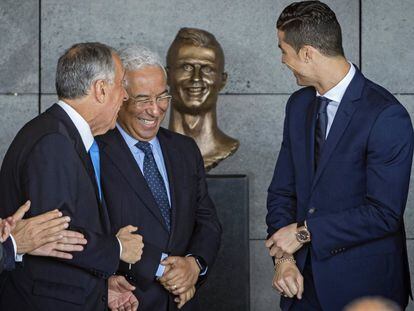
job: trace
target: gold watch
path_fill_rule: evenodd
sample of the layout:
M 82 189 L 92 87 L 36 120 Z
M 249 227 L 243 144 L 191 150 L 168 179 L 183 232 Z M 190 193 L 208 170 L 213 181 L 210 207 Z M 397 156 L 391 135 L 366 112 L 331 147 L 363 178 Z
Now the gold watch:
M 307 228 L 306 224 L 303 222 L 299 222 L 298 221 L 297 226 L 296 238 L 299 243 L 303 244 L 307 243 L 311 241 L 311 236 L 309 231 Z

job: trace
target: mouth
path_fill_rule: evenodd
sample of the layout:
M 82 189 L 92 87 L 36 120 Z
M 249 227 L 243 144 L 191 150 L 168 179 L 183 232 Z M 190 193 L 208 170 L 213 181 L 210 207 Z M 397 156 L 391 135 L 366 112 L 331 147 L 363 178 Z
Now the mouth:
M 146 126 L 147 127 L 152 127 L 156 125 L 157 124 L 157 120 L 155 119 L 151 120 L 142 118 L 138 118 L 139 122 Z
M 188 95 L 192 97 L 199 97 L 205 94 L 207 89 L 204 87 L 188 87 L 186 90 Z

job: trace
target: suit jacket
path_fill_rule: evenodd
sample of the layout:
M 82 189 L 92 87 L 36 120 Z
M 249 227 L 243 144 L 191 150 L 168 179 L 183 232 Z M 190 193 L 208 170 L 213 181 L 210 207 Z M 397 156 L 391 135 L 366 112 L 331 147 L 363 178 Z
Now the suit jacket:
M 130 269 L 127 265 L 120 264 L 120 273 L 127 274 L 129 279 L 135 283 L 137 287 L 135 294 L 140 302 L 139 311 L 160 310 L 176 310 L 176 306 L 171 295 L 155 280 L 155 274 L 160 262 L 162 252 L 175 256 L 183 256 L 190 254 L 201 256 L 206 262 L 210 272 L 220 244 L 221 228 L 214 206 L 208 194 L 205 178 L 203 160 L 197 146 L 193 140 L 165 129 L 160 128 L 157 136 L 161 146 L 169 181 L 171 200 L 172 222 L 171 235 L 169 232 L 144 177 L 129 148 L 117 128 L 98 139 L 102 151 L 101 156 L 103 183 L 105 198 L 108 204 L 111 222 L 115 231 L 124 226 L 130 224 L 137 226 L 139 234 L 143 235 L 144 247 L 142 259 Z M 196 310 L 197 300 L 195 296 L 182 310 Z
M 30 197 L 32 203 L 27 217 L 34 216 L 57 208 L 71 218 L 70 229 L 82 232 L 88 242 L 83 252 L 75 252 L 72 260 L 58 260 L 53 258 L 24 255 L 24 263 L 6 275 L 5 284 L 0 297 L 0 310 L 71 310 L 105 310 L 107 305 L 106 298 L 107 294 L 106 279 L 117 270 L 119 259 L 119 245 L 115 236 L 111 234 L 109 219 L 105 204 L 100 202 L 92 164 L 77 129 L 62 108 L 55 104 L 44 113 L 35 118 L 23 127 L 13 141 L 4 159 L 0 174 L 0 204 L 2 217 L 13 214 L 14 210 L 10 207 L 18 207 Z
M 316 172 L 314 170 L 314 140 L 316 113 L 315 89 L 311 87 L 303 88 L 292 95 L 287 104 L 282 145 L 271 184 L 268 191 L 268 209 L 267 220 L 269 236 L 285 225 L 306 220 L 311 236 L 311 243 L 295 254 L 299 269 L 303 269 L 307 253 L 311 251 L 311 263 L 317 295 L 324 310 L 341 310 L 345 304 L 358 297 L 369 295 L 378 295 L 390 298 L 403 306 L 407 305 L 410 285 L 403 215 L 407 198 L 413 150 L 413 131 L 409 115 L 403 107 L 388 91 L 368 80 L 358 70 L 343 97 L 323 149 Z M 284 310 L 288 310 L 292 299 L 282 298 L 281 305 Z

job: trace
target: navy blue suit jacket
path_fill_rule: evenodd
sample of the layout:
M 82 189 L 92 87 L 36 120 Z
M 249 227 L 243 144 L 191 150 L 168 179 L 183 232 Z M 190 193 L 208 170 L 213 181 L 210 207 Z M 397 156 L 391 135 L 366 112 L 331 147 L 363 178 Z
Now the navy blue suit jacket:
M 120 263 L 120 274 L 127 274 L 129 278 L 137 287 L 135 294 L 140 302 L 139 311 L 166 310 L 177 310 L 172 296 L 155 279 L 155 274 L 159 265 L 162 252 L 174 256 L 184 256 L 188 254 L 198 255 L 204 259 L 211 271 L 220 244 L 221 228 L 213 203 L 208 195 L 205 177 L 203 160 L 196 144 L 191 138 L 160 128 L 157 135 L 162 151 L 169 181 L 171 199 L 172 225 L 170 234 L 144 177 L 130 150 L 119 131 L 115 129 L 98 138 L 101 151 L 101 169 L 104 192 L 109 211 L 112 226 L 115 231 L 129 223 L 138 227 L 138 233 L 143 236 L 144 246 L 142 259 L 129 270 L 128 265 Z M 182 310 L 197 310 L 197 295 L 184 306 Z
M 413 130 L 409 115 L 405 109 L 388 91 L 368 80 L 358 70 L 344 95 L 322 151 L 316 173 L 314 169 L 314 140 L 316 113 L 315 89 L 311 87 L 303 88 L 292 95 L 287 104 L 282 145 L 271 184 L 268 191 L 268 206 L 267 223 L 269 236 L 288 224 L 306 220 L 311 234 L 311 243 L 298 251 L 295 255 L 299 269 L 303 270 L 307 252 L 311 252 L 313 274 L 317 295 L 324 310 L 341 310 L 345 304 L 358 297 L 368 295 L 380 295 L 389 298 L 406 307 L 410 291 L 410 285 L 403 215 L 407 199 L 413 151 Z M 284 311 L 289 308 L 292 299 L 282 298 L 281 305 Z
M 1 218 L 12 214 L 16 211 L 11 207 L 17 207 L 30 198 L 31 207 L 26 217 L 34 216 L 58 208 L 66 215 L 71 216 L 70 229 L 83 232 L 88 242 L 83 252 L 75 252 L 73 260 L 58 260 L 53 258 L 25 255 L 23 263 L 10 272 L 1 274 L 6 280 L 0 295 L 0 310 L 54 310 L 65 311 L 104 310 L 107 304 L 106 299 L 107 294 L 106 279 L 116 271 L 119 263 L 119 245 L 116 237 L 112 234 L 105 204 L 100 203 L 92 164 L 77 129 L 62 108 L 55 105 L 25 125 L 16 136 L 5 156 L 0 173 L 0 209 Z

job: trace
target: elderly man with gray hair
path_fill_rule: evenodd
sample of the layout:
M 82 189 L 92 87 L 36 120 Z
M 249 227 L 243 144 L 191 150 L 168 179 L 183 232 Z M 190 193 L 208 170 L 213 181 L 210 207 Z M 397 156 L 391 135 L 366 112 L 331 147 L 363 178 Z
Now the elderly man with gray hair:
M 134 293 L 140 302 L 139 311 L 163 311 L 180 309 L 191 310 L 198 310 L 197 295 L 193 298 L 197 288 L 206 278 L 214 262 L 220 244 L 221 228 L 214 205 L 210 198 L 207 189 L 203 161 L 199 150 L 193 139 L 170 131 L 161 127 L 171 99 L 166 82 L 166 73 L 158 56 L 146 48 L 134 46 L 121 51 L 120 55 L 126 70 L 127 91 L 129 98 L 120 109 L 116 128 L 98 139 L 101 151 L 103 186 L 108 205 L 111 224 L 117 229 L 131 223 L 137 227 L 145 242 L 145 248 L 141 261 L 133 265 L 120 264 L 118 273 L 125 275 L 136 287 Z
M 59 58 L 56 75 L 56 86 L 59 102 L 25 125 L 16 136 L 4 159 L 0 175 L 1 186 L 0 193 L 0 206 L 6 207 L 17 206 L 27 198 L 31 199 L 30 217 L 58 208 L 66 216 L 71 217 L 70 229 L 82 233 L 88 241 L 82 252 L 73 253 L 73 259 L 59 260 L 48 257 L 35 257 L 30 254 L 24 255 L 23 264 L 7 274 L 0 298 L 0 310 L 26 311 L 31 310 L 88 311 L 107 310 L 108 304 L 107 278 L 115 278 L 110 289 L 110 302 L 117 305 L 126 303 L 138 305 L 131 292 L 132 287 L 121 287 L 123 278 L 111 277 L 116 271 L 120 262 L 135 263 L 140 259 L 143 246 L 142 237 L 132 233 L 138 229 L 132 226 L 121 227 L 116 234 L 111 230 L 105 198 L 101 185 L 100 166 L 100 150 L 93 136 L 105 133 L 115 126 L 116 117 L 122 102 L 128 98 L 123 82 L 124 70 L 119 56 L 109 47 L 100 43 L 80 43 L 72 46 Z M 12 214 L 15 210 L 4 210 L 5 215 Z

